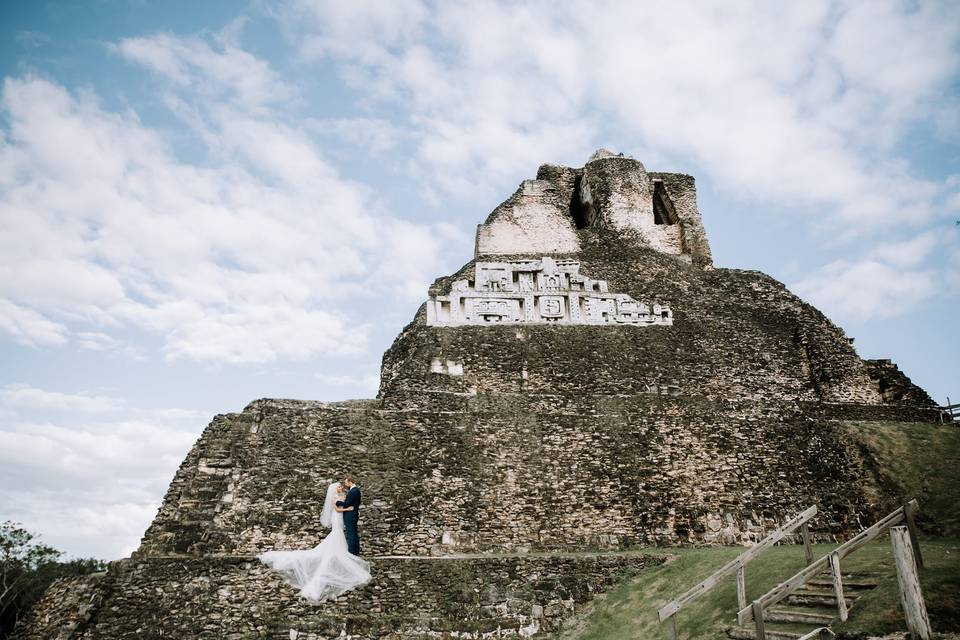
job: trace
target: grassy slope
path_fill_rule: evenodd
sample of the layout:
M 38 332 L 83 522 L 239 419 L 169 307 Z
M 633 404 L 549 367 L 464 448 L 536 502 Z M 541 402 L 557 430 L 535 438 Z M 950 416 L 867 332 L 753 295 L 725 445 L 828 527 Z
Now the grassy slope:
M 920 544 L 925 566 L 921 571 L 921 585 L 932 627 L 936 631 L 960 631 L 960 540 L 940 539 L 929 540 L 925 539 Z M 858 600 L 847 623 L 833 625 L 836 631 L 867 631 L 878 635 L 906 629 L 900 608 L 896 574 L 888 537 L 883 537 L 883 544 L 873 546 L 871 550 L 871 566 L 883 575 L 879 586 Z M 856 555 L 850 559 L 857 559 Z
M 916 497 L 919 501 L 923 528 L 955 537 L 960 533 L 960 428 L 909 423 L 849 422 L 851 433 L 875 459 L 875 470 L 885 495 Z M 656 610 L 670 599 L 688 589 L 741 552 L 743 548 L 678 548 L 662 550 L 676 557 L 672 562 L 629 579 L 590 606 L 576 626 L 561 633 L 559 638 L 583 640 L 607 640 L 668 637 L 657 621 Z M 883 536 L 875 543 L 849 557 L 843 569 L 876 571 L 884 575 L 879 587 L 858 601 L 847 623 L 837 629 L 885 633 L 903 628 L 894 569 L 890 560 L 889 537 Z M 922 542 L 926 566 L 921 578 L 931 619 L 937 631 L 960 630 L 960 543 L 951 539 L 929 539 Z M 734 580 L 730 577 L 679 615 L 680 638 L 723 638 L 723 629 L 733 623 L 736 598 Z M 769 551 L 747 567 L 747 598 L 757 597 L 804 566 L 802 547 L 783 546 Z M 827 553 L 835 545 L 815 545 L 816 557 Z
M 876 462 L 878 478 L 885 494 L 918 498 L 920 505 L 920 525 L 926 530 L 953 537 L 960 536 L 960 428 L 952 425 L 934 425 L 919 423 L 851 422 L 848 426 L 855 437 L 869 449 Z

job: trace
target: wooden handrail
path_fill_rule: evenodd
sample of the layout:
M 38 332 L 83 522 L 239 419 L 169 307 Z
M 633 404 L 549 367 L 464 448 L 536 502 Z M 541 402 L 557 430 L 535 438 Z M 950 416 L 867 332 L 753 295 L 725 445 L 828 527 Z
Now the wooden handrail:
M 960 404 L 951 404 L 948 396 L 947 400 L 947 404 L 939 407 L 940 413 L 940 419 L 941 423 L 949 422 L 955 424 L 960 422 Z M 945 415 L 949 420 L 944 420 Z
M 955 424 L 960 422 L 960 404 L 952 404 L 948 395 L 947 400 L 947 404 L 939 407 L 940 413 L 940 419 L 941 423 L 944 423 L 944 416 L 948 416 L 951 423 Z
M 826 555 L 811 563 L 789 579 L 775 587 L 749 605 L 740 609 L 737 615 L 738 624 L 742 625 L 754 618 L 754 608 L 761 612 L 780 602 L 814 577 L 834 564 L 838 565 L 839 561 L 871 541 L 887 529 L 898 524 L 905 519 L 905 513 L 915 513 L 918 508 L 916 500 L 911 500 L 856 536 Z
M 722 579 L 741 569 L 760 553 L 782 539 L 786 534 L 805 524 L 817 514 L 818 510 L 816 506 L 812 506 L 801 513 L 767 536 L 761 541 L 720 568 L 703 581 L 692 588 L 674 600 L 670 601 L 658 611 L 658 618 L 661 623 L 668 619 L 690 603 L 710 590 Z M 804 535 L 805 546 L 809 544 L 809 535 Z M 738 582 L 742 580 L 742 574 L 738 572 Z

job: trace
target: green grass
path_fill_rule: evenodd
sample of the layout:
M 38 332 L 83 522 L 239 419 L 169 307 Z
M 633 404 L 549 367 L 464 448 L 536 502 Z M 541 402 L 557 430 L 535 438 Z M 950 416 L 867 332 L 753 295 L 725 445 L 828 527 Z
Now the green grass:
M 708 548 L 671 548 L 653 549 L 674 557 L 669 563 L 643 572 L 621 583 L 606 595 L 595 600 L 579 618 L 576 625 L 555 636 L 564 640 L 602 640 L 667 638 L 666 628 L 657 621 L 657 610 L 667 602 L 696 584 L 743 550 L 735 547 Z M 892 563 L 889 538 L 883 535 L 877 542 L 868 545 L 847 558 L 843 564 L 844 571 L 869 571 L 883 574 L 879 587 L 861 598 L 851 610 L 849 620 L 841 629 L 878 633 L 904 629 L 899 607 L 895 570 Z M 934 630 L 939 632 L 960 630 L 960 543 L 955 540 L 923 540 L 922 545 L 926 566 L 920 577 Z M 678 614 L 679 638 L 692 640 L 702 638 L 713 640 L 724 637 L 723 630 L 735 623 L 736 597 L 734 577 L 730 577 Z M 805 566 L 802 546 L 789 545 L 770 549 L 747 566 L 747 599 L 755 598 Z M 836 547 L 824 544 L 814 546 L 815 557 L 820 557 Z
M 922 591 L 932 627 L 937 632 L 960 631 L 960 540 L 921 540 L 921 549 L 925 565 L 920 574 Z M 856 603 L 847 622 L 834 625 L 836 631 L 865 631 L 878 635 L 905 630 L 902 612 L 900 608 L 896 574 L 888 537 L 882 537 L 884 544 L 874 545 L 872 560 L 883 576 L 878 587 L 862 596 Z M 856 553 L 851 559 L 857 559 Z
M 922 423 L 877 422 L 847 422 L 852 435 L 865 446 L 876 460 L 876 472 L 884 494 L 916 498 L 920 505 L 919 520 L 923 528 L 936 534 L 954 537 L 960 536 L 960 428 L 953 425 L 937 425 Z M 890 503 L 891 510 L 897 505 Z

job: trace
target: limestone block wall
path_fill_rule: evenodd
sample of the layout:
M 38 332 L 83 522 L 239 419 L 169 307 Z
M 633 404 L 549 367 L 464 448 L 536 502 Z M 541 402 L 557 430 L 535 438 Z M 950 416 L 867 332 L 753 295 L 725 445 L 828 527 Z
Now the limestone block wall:
M 624 556 L 577 556 L 482 558 L 446 560 L 373 559 L 373 581 L 366 586 L 320 606 L 306 602 L 276 574 L 250 557 L 144 558 L 115 562 L 100 588 L 105 605 L 94 610 L 91 622 L 70 637 L 79 640 L 99 638 L 203 638 L 237 640 L 248 638 L 365 640 L 388 637 L 397 639 L 435 637 L 479 638 L 484 637 L 518 638 L 557 630 L 586 602 L 622 577 L 661 563 L 662 558 L 640 554 Z M 61 607 L 54 589 L 39 604 L 32 618 L 55 617 Z M 28 620 L 18 637 L 22 640 L 48 639 L 47 628 Z
M 877 359 L 873 360 L 865 360 L 869 376 L 876 384 L 879 392 L 885 402 L 896 403 L 907 403 L 922 406 L 932 407 L 937 405 L 934 401 L 924 390 L 913 383 L 908 376 L 902 372 L 896 364 L 887 359 Z
M 552 182 L 539 180 L 528 180 L 523 182 L 513 196 L 494 210 L 484 224 L 478 225 L 475 254 L 560 253 L 574 253 L 581 249 L 569 208 L 569 202 L 563 202 L 561 194 Z
M 326 484 L 348 468 L 357 475 L 366 495 L 360 523 L 365 553 L 427 556 L 477 552 L 627 548 L 638 543 L 751 542 L 813 502 L 819 503 L 825 515 L 814 527 L 822 537 L 855 530 L 875 513 L 874 497 L 881 493 L 841 423 L 811 418 L 794 404 L 709 401 L 680 396 L 541 396 L 534 394 L 483 394 L 455 397 L 461 404 L 445 404 L 439 395 L 419 394 L 420 408 L 342 407 L 295 401 L 258 401 L 241 414 L 217 418 L 192 458 L 194 466 L 209 458 L 204 447 L 234 450 L 227 484 L 184 463 L 174 484 L 185 489 L 184 494 L 171 493 L 143 541 L 139 554 L 253 554 L 273 548 L 311 548 L 327 534 L 318 521 Z M 181 497 L 203 493 L 214 511 Z
M 697 206 L 695 180 L 692 176 L 685 174 L 652 172 L 648 174 L 652 181 L 661 181 L 679 219 L 679 223 L 682 233 L 683 252 L 691 256 L 692 263 L 702 268 L 713 268 L 712 254 L 701 216 Z
M 104 594 L 103 585 L 106 575 L 102 573 L 59 579 L 48 588 L 43 597 L 18 623 L 13 636 L 22 640 L 69 640 L 80 636 L 89 628 L 91 620 L 103 603 Z
M 483 391 L 568 394 L 596 393 L 653 394 L 667 393 L 715 399 L 846 402 L 882 404 L 878 388 L 847 337 L 822 314 L 789 292 L 782 284 L 758 272 L 721 269 L 707 271 L 686 265 L 648 248 L 632 246 L 616 234 L 595 233 L 579 257 L 582 272 L 606 281 L 611 291 L 623 292 L 638 300 L 655 300 L 672 311 L 672 326 L 580 326 L 428 327 L 423 309 L 383 356 L 380 396 L 388 399 L 415 390 L 471 394 Z M 448 294 L 454 281 L 473 278 L 474 263 L 469 263 L 451 277 L 439 279 L 430 290 L 431 297 Z M 456 376 L 430 366 L 433 361 L 456 363 Z

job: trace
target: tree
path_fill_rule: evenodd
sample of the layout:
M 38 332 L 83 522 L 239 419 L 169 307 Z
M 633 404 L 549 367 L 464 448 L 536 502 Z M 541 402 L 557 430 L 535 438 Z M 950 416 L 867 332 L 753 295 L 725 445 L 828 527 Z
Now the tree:
M 82 575 L 104 570 L 105 562 L 95 559 L 77 559 L 61 562 L 62 551 L 40 543 L 36 536 L 15 522 L 7 521 L 0 524 L 0 638 L 5 638 L 11 633 L 18 619 L 38 600 L 49 585 L 59 577 Z

